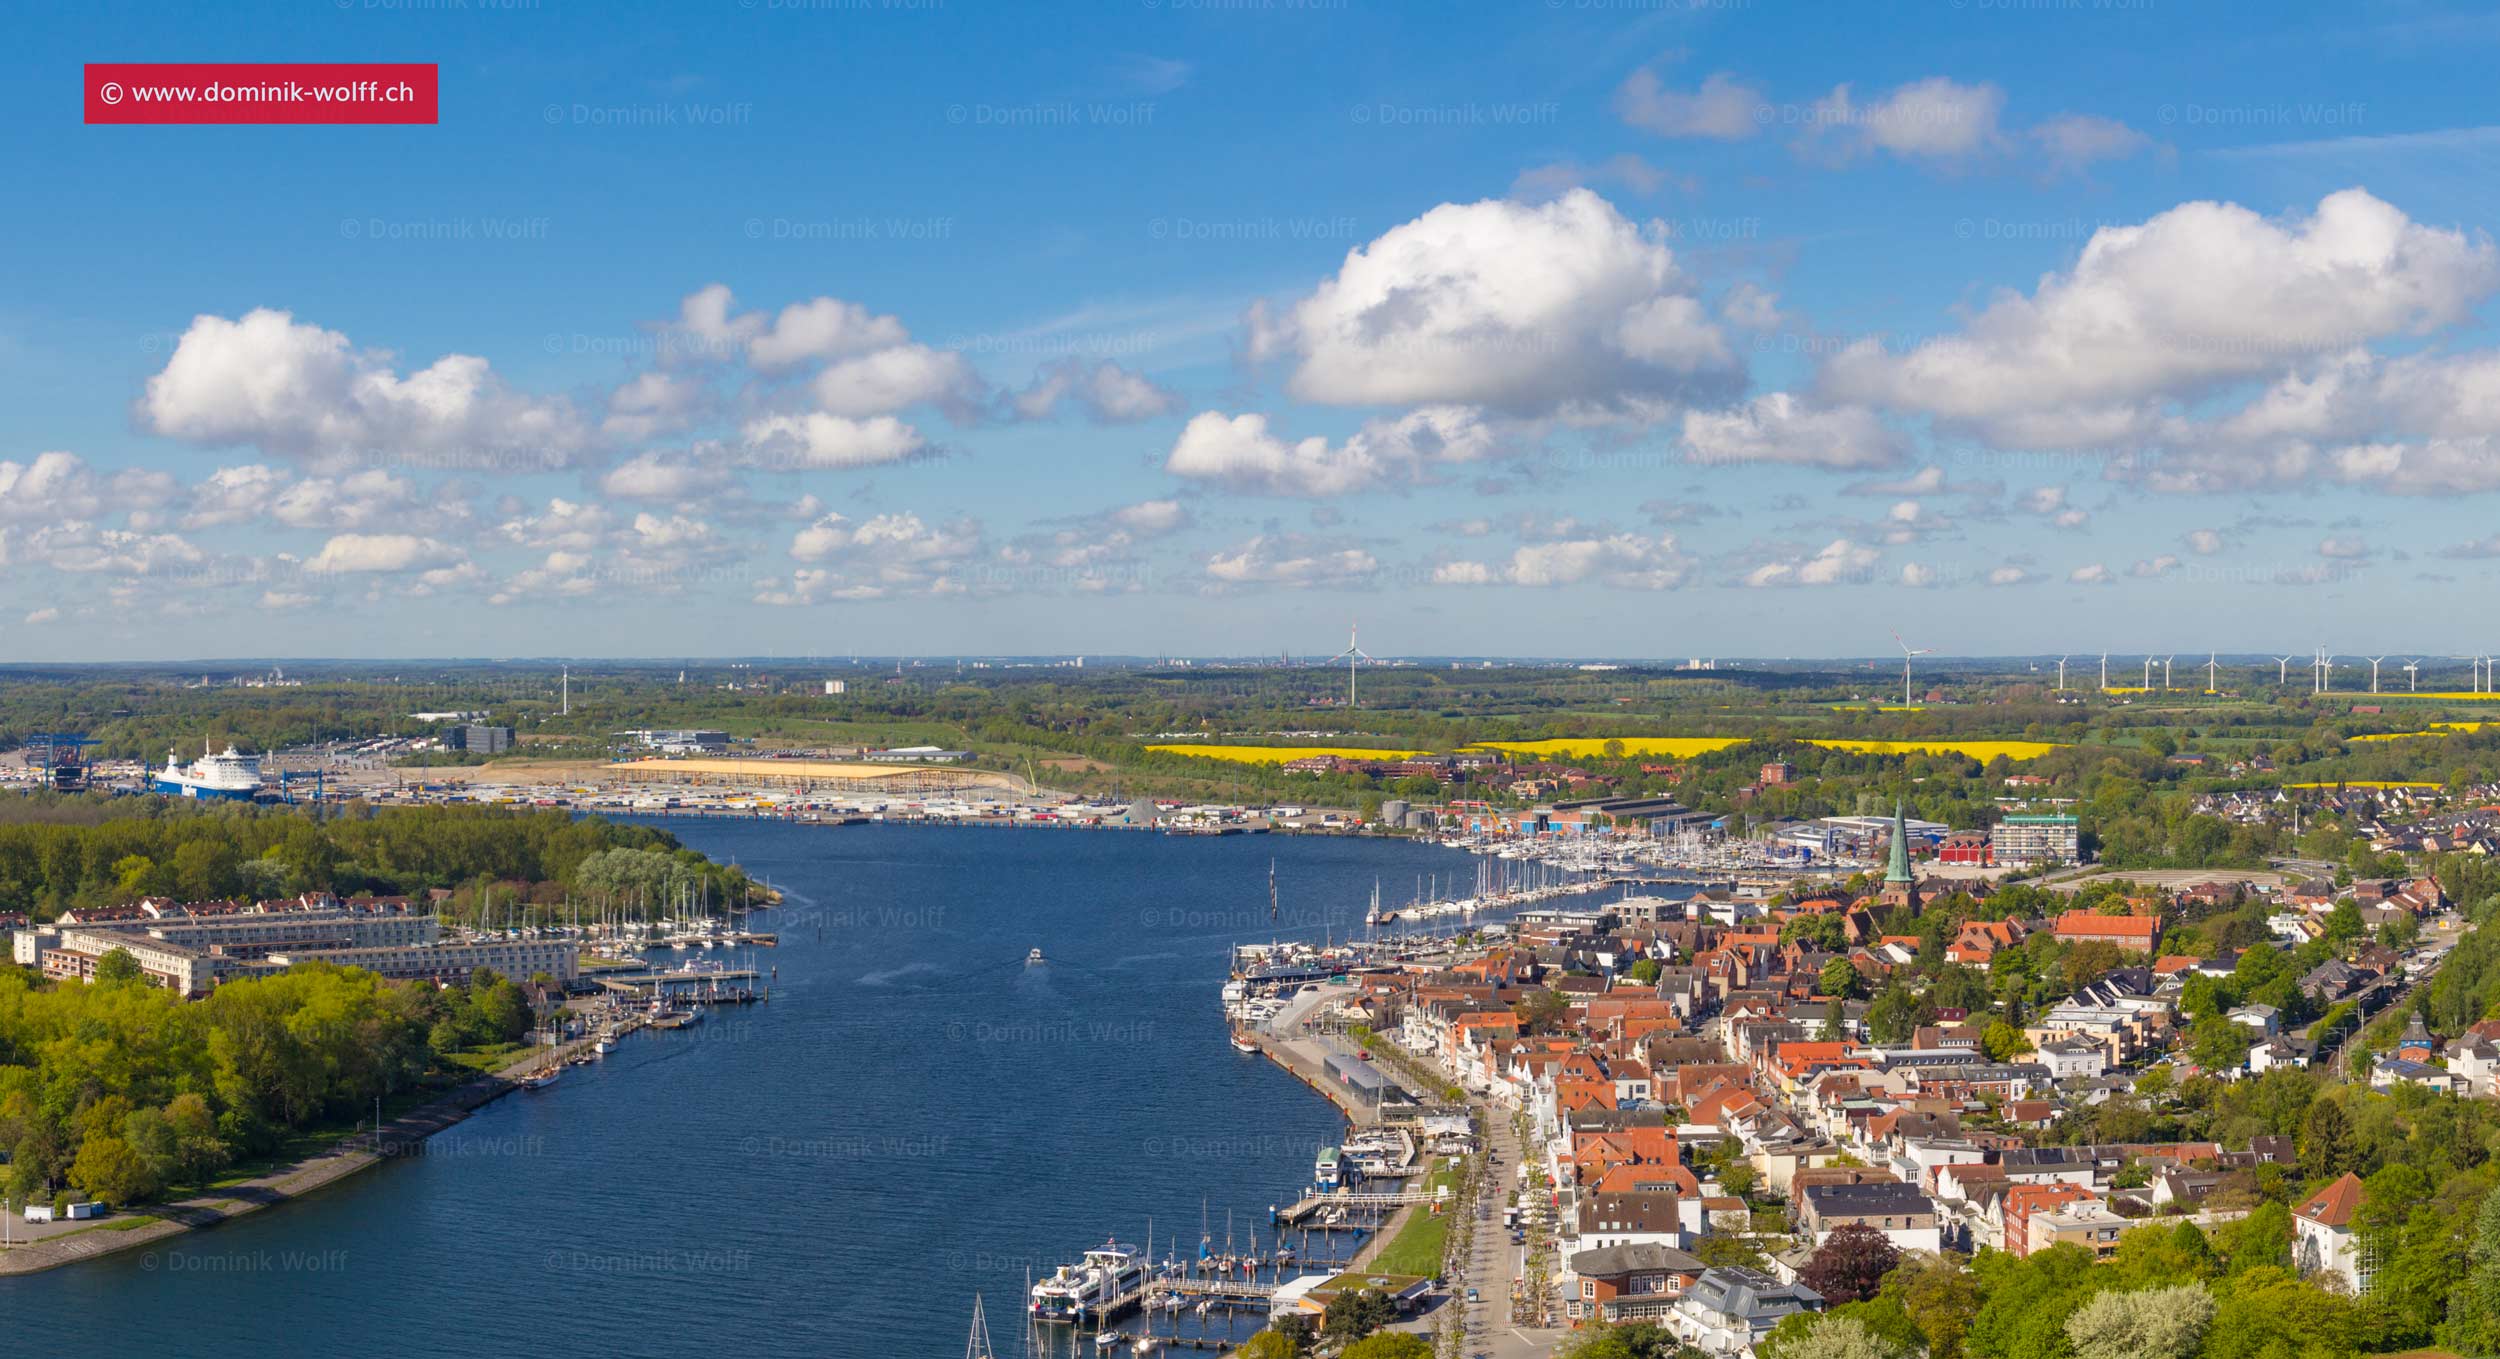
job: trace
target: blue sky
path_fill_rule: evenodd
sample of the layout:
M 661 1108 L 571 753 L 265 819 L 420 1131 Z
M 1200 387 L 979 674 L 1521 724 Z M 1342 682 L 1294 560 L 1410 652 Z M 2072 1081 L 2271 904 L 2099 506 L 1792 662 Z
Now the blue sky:
M 41 660 L 266 655 L 1326 652 L 1357 616 L 1374 654 L 1876 654 L 1892 627 L 1944 652 L 2485 648 L 2452 619 L 2500 559 L 2500 358 L 2484 314 L 2500 283 L 2500 132 L 2484 105 L 2500 17 L 2436 5 L 1543 3 L 1453 6 L 1176 0 L 1042 7 L 972 4 L 439 5 L 323 1 L 217 9 L 101 4 L 22 20 L 10 82 L 11 267 L 0 310 L 0 652 Z M 437 61 L 443 120 L 432 127 L 93 127 L 78 121 L 80 64 L 97 61 Z

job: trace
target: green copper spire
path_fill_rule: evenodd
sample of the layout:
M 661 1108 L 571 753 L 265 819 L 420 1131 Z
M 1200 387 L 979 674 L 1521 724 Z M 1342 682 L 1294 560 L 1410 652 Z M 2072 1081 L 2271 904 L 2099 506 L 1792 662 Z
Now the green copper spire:
M 1897 801 L 1889 851 L 1889 860 L 1885 880 L 1886 884 L 1900 884 L 1912 882 L 1904 805 Z

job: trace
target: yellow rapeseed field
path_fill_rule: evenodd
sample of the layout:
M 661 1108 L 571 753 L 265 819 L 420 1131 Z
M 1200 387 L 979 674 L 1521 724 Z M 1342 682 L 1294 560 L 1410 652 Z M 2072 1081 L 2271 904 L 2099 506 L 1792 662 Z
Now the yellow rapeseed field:
M 2377 733 L 2360 735 L 2349 738 L 2354 741 L 2384 741 L 2426 736 L 2437 736 L 2460 732 L 2480 731 L 2487 723 L 2475 722 L 2434 723 L 2431 730 L 2416 732 Z
M 1819 747 L 1855 752 L 1893 755 L 1914 753 L 1953 754 L 1987 762 L 2001 755 L 2016 761 L 2035 759 L 2061 747 L 2054 743 L 2017 740 L 1921 740 L 1899 741 L 1852 739 L 1814 739 L 1806 742 Z
M 1699 737 L 1677 738 L 1626 737 L 1622 738 L 1560 738 L 1513 742 L 1481 742 L 1470 748 L 1499 750 L 1524 755 L 1578 757 L 1601 756 L 1611 740 L 1621 740 L 1623 754 L 1630 756 L 1661 755 L 1682 758 L 1718 751 L 1741 743 L 1747 738 L 1729 737 Z
M 1357 759 L 1402 760 L 1429 752 L 1425 751 L 1337 746 L 1263 746 L 1208 744 L 1165 744 L 1146 747 L 1155 752 L 1254 764 L 1278 764 L 1313 756 L 1334 756 Z
M 2436 782 L 2406 781 L 2374 781 L 2351 780 L 2335 782 L 2314 782 L 2289 784 L 2284 786 L 2293 789 L 2322 789 L 2335 787 L 2379 790 L 2405 788 L 2436 789 L 2445 786 Z

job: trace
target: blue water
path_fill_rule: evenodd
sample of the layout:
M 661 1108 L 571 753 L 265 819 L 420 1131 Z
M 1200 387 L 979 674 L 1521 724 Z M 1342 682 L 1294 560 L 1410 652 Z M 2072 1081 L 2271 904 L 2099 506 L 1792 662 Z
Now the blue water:
M 437 1139 L 428 1153 L 360 1174 L 316 1196 L 137 1253 L 0 1283 L 10 1355 L 153 1353 L 262 1359 L 347 1353 L 459 1357 L 511 1353 L 793 1355 L 856 1359 L 960 1355 L 975 1293 L 983 1293 L 1000 1354 L 1021 1352 L 1024 1282 L 1115 1233 L 1195 1252 L 1203 1208 L 1220 1245 L 1229 1208 L 1241 1243 L 1308 1182 L 1314 1150 L 1344 1127 L 1323 1099 L 1265 1061 L 1230 1050 L 1217 998 L 1232 941 L 1269 939 L 1268 864 L 1275 860 L 1287 935 L 1356 930 L 1376 877 L 1401 901 L 1419 873 L 1472 881 L 1468 857 L 1436 848 L 1332 838 L 1172 838 L 1142 833 L 807 826 L 691 819 L 668 823 L 686 842 L 786 889 L 788 906 L 757 918 L 785 941 L 755 958 L 778 971 L 770 1004 L 725 1011 L 679 1034 L 636 1034 L 600 1066 L 571 1068 L 555 1088 L 509 1096 Z

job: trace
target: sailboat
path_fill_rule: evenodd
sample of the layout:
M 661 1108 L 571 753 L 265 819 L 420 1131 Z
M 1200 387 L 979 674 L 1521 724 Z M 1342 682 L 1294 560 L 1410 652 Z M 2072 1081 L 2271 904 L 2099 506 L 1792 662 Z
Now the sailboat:
M 981 1295 L 976 1293 L 975 1306 L 972 1318 L 965 1359 L 996 1359 L 985 1317 Z

